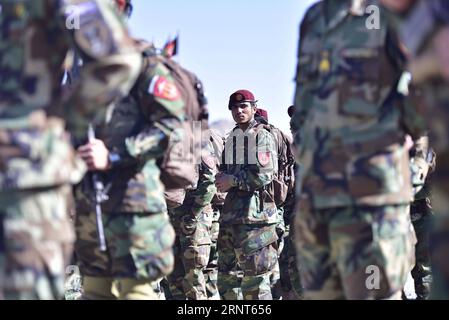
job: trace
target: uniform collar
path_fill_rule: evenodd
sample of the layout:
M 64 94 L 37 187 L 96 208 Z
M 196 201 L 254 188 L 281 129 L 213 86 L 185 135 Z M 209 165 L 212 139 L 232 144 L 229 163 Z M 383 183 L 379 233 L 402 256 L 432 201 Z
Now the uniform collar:
M 256 126 L 257 126 L 258 122 L 253 118 L 253 120 L 251 120 L 248 127 L 245 131 L 246 132 L 250 130 L 252 128 Z M 235 130 L 239 128 L 238 123 L 234 129 Z

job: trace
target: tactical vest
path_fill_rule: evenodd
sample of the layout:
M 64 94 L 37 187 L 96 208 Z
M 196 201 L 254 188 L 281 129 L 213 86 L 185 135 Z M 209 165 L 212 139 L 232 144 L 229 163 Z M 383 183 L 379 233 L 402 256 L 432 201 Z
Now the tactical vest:
M 278 212 L 273 194 L 270 190 L 270 184 L 255 190 L 241 190 L 238 188 L 233 188 L 228 191 L 224 204 L 220 218 L 220 223 L 225 224 L 272 224 L 278 222 Z M 245 133 L 250 138 L 256 138 L 256 143 L 255 150 L 248 150 L 249 142 L 237 145 L 237 139 L 231 134 L 226 140 L 221 167 L 221 171 L 227 174 L 233 175 L 249 169 L 258 164 L 249 164 L 250 153 L 255 152 L 259 147 L 261 137 L 270 141 L 270 150 L 274 150 L 275 146 L 272 135 L 265 128 L 257 128 L 257 124 L 255 121 L 250 126 Z M 272 176 L 276 174 L 277 161 L 271 171 Z M 243 161 L 235 155 L 240 154 L 245 157 Z M 233 154 L 231 159 L 229 153 L 231 149 Z M 245 179 L 251 179 L 251 175 L 247 175 Z M 272 152 L 272 156 L 275 157 L 275 152 Z

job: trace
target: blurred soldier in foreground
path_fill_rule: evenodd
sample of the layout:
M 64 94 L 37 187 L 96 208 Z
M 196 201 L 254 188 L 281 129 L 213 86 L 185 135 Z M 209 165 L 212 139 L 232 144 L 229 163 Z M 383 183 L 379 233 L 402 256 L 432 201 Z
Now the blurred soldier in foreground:
M 142 61 L 133 46 L 125 29 L 107 1 L 69 1 L 61 2 L 41 0 L 27 1 L 15 1 L 1 0 L 0 5 L 0 206 L 0 291 L 6 299 L 58 299 L 63 297 L 64 269 L 70 257 L 74 235 L 68 216 L 71 203 L 70 196 L 70 184 L 77 183 L 84 173 L 85 168 L 72 149 L 68 136 L 64 130 L 65 124 L 75 137 L 84 135 L 89 120 L 100 113 L 104 113 L 109 103 L 127 93 Z M 82 80 L 65 102 L 60 85 L 63 74 L 62 65 L 68 50 L 75 45 L 87 62 L 81 73 Z M 73 4 L 79 5 L 80 10 L 74 13 Z
M 151 284 L 172 272 L 174 260 L 172 248 L 175 236 L 173 228 L 169 221 L 164 195 L 164 187 L 160 179 L 161 171 L 156 163 L 167 151 L 172 132 L 181 126 L 184 116 L 184 103 L 170 71 L 160 62 L 153 46 L 140 40 L 134 44 L 139 48 L 144 63 L 129 95 L 112 106 L 108 115 L 103 118 L 98 118 L 94 125 L 96 137 L 78 148 L 78 152 L 87 165 L 91 174 L 96 174 L 105 186 L 105 197 L 102 204 L 104 231 L 106 243 L 106 250 L 99 248 L 96 226 L 96 216 L 91 196 L 95 193 L 89 180 L 85 179 L 76 191 L 76 223 L 75 227 L 77 235 L 75 246 L 78 261 L 83 277 L 84 299 L 114 299 L 139 300 L 158 299 Z M 116 2 L 122 14 L 126 12 L 121 0 Z
M 64 269 L 70 257 L 74 235 L 68 215 L 72 201 L 70 197 L 70 184 L 77 183 L 84 173 L 85 168 L 72 149 L 68 135 L 64 131 L 65 124 L 76 138 L 85 134 L 89 120 L 95 115 L 105 111 L 108 104 L 127 93 L 136 76 L 141 60 L 119 18 L 107 1 L 61 1 L 45 0 L 19 1 L 1 0 L 0 5 L 0 225 L 0 293 L 7 299 L 60 299 L 63 295 Z M 81 74 L 82 80 L 67 101 L 63 101 L 60 84 L 63 74 L 62 64 L 69 48 L 74 46 L 84 56 L 86 67 Z
M 432 203 L 435 214 L 435 219 L 430 238 L 430 249 L 433 277 L 431 298 L 440 299 L 449 299 L 449 259 L 447 253 L 449 249 L 449 132 L 449 52 L 447 48 L 449 41 L 449 2 L 440 0 L 427 0 L 423 1 L 405 0 L 400 1 L 382 0 L 384 4 L 397 13 L 402 19 L 400 28 L 403 42 L 409 51 L 411 58 L 409 69 L 412 74 L 412 85 L 417 87 L 423 91 L 427 107 L 422 113 L 428 122 L 430 145 L 434 148 L 438 158 L 438 162 L 432 177 Z
M 301 164 L 298 176 L 298 192 L 299 210 L 296 220 L 296 237 L 298 264 L 307 299 L 399 299 L 414 257 L 413 242 L 414 234 L 411 226 L 408 206 L 412 198 L 408 151 L 404 144 L 406 133 L 417 137 L 423 128 L 415 124 L 406 112 L 415 111 L 396 90 L 404 70 L 404 59 L 396 35 L 387 24 L 383 8 L 379 6 L 378 27 L 368 28 L 367 2 L 361 1 L 324 0 L 319 2 L 309 9 L 302 23 L 298 60 L 297 86 L 293 124 L 298 129 L 295 139 L 298 151 L 297 161 Z
M 239 90 L 231 95 L 228 107 L 232 114 L 237 126 L 226 140 L 224 162 L 221 166 L 221 171 L 216 178 L 216 184 L 219 191 L 227 193 L 220 221 L 220 232 L 218 241 L 219 257 L 218 263 L 219 267 L 218 283 L 221 297 L 225 299 L 235 299 L 239 297 L 224 296 L 224 292 L 231 288 L 241 287 L 244 300 L 272 299 L 270 284 L 270 276 L 276 266 L 278 252 L 276 227 L 278 220 L 278 214 L 273 195 L 267 190 L 277 170 L 275 141 L 271 134 L 254 120 L 254 116 L 257 108 L 256 101 L 252 93 L 246 90 Z M 236 273 L 238 263 L 243 271 L 243 277 L 240 284 Z

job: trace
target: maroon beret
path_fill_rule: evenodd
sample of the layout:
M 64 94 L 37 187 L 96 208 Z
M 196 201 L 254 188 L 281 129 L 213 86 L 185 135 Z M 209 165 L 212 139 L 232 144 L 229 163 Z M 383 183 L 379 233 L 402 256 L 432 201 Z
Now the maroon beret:
M 255 99 L 254 95 L 249 91 L 247 90 L 238 90 L 230 96 L 228 108 L 231 109 L 232 106 L 238 103 L 247 102 L 257 102 Z
M 264 118 L 268 123 L 268 114 L 266 110 L 258 108 L 256 111 L 256 116 L 257 116 Z

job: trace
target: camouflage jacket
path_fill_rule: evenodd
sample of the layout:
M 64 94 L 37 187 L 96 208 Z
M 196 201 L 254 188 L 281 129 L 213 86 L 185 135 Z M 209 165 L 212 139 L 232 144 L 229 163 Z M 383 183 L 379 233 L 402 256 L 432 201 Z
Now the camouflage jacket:
M 88 121 L 98 114 L 106 111 L 106 106 L 113 101 L 126 95 L 137 77 L 142 61 L 123 24 L 108 0 L 1 0 L 0 5 L 0 190 L 8 190 L 47 187 L 68 183 L 78 182 L 82 177 L 85 167 L 75 156 L 67 135 L 64 131 L 65 124 L 75 136 L 85 135 Z M 82 54 L 85 63 L 80 82 L 64 102 L 60 84 L 63 74 L 62 66 L 69 48 L 74 47 Z
M 233 131 L 226 139 L 221 167 L 221 171 L 226 174 L 233 175 L 236 179 L 237 186 L 229 190 L 227 194 L 220 219 L 220 223 L 227 224 L 269 224 L 278 222 L 278 218 L 277 209 L 274 200 L 268 193 L 267 188 L 272 181 L 277 169 L 276 150 L 275 142 L 273 136 L 265 129 L 260 127 L 256 131 L 257 123 L 254 119 L 247 130 L 243 133 L 237 126 Z
M 406 105 L 405 97 L 398 93 L 397 87 L 404 71 L 404 61 L 396 35 L 389 27 L 380 6 L 379 28 L 367 29 L 369 15 L 365 13 L 367 4 L 377 4 L 377 1 L 358 2 L 329 0 L 321 1 L 309 9 L 301 26 L 301 39 L 298 55 L 297 87 L 295 98 L 296 109 L 293 117 L 294 127 L 298 129 L 295 136 L 297 147 L 297 160 L 300 164 L 301 196 L 308 197 L 315 208 L 325 208 L 355 205 L 379 205 L 409 203 L 412 198 L 408 153 L 404 146 L 406 131 L 415 136 L 422 129 L 408 113 L 413 112 L 412 106 Z M 354 7 L 354 3 L 359 3 L 360 8 Z
M 211 203 L 217 191 L 215 184 L 215 176 L 218 171 L 218 163 L 214 153 L 213 147 L 211 141 L 204 141 L 201 160 L 201 164 L 198 165 L 198 181 L 196 187 L 187 191 L 183 204 L 179 207 L 174 209 L 174 214 L 177 215 L 192 214 L 198 217 L 202 212 L 212 213 L 212 207 Z
M 111 113 L 104 119 L 104 123 L 97 125 L 97 138 L 103 141 L 110 152 L 119 156 L 119 161 L 113 165 L 112 169 L 102 174 L 105 185 L 109 188 L 108 199 L 102 206 L 105 212 L 123 212 L 140 213 L 147 212 L 154 213 L 166 211 L 166 203 L 164 197 L 164 187 L 159 178 L 160 172 L 156 162 L 166 151 L 171 133 L 180 126 L 184 118 L 184 103 L 169 70 L 159 61 L 155 52 L 144 50 L 144 62 L 142 71 L 133 88 L 130 95 L 114 106 Z M 89 188 L 83 187 L 81 193 L 77 193 L 78 210 L 88 210 L 92 208 L 86 200 L 94 194 Z

